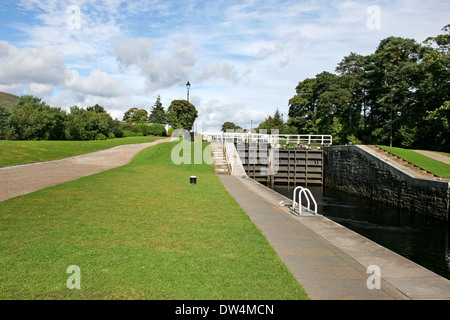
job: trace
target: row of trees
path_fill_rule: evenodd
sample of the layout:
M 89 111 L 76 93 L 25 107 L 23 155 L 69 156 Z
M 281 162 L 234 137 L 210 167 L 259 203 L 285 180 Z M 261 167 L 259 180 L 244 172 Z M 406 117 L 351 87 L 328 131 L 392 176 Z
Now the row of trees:
M 59 108 L 49 106 L 39 98 L 29 95 L 25 95 L 20 98 L 10 111 L 4 107 L 0 105 L 0 138 L 5 139 L 30 140 L 85 140 L 104 139 L 118 137 L 122 137 L 122 131 L 118 121 L 113 120 L 103 107 L 97 104 L 97 105 L 84 109 L 77 107 L 72 107 L 68 113 Z
M 353 53 L 343 59 L 336 68 L 336 73 L 322 72 L 312 79 L 306 79 L 299 83 L 296 89 L 296 94 L 289 102 L 289 119 L 286 127 L 303 134 L 332 134 L 337 143 L 389 144 L 392 136 L 394 145 L 409 148 L 424 148 L 445 151 L 450 151 L 450 128 L 449 124 L 450 110 L 450 24 L 443 29 L 444 34 L 428 38 L 422 45 L 411 39 L 392 37 L 382 40 L 375 53 L 365 56 Z
M 166 129 L 162 124 L 169 123 L 173 129 L 184 128 L 191 131 L 194 122 L 198 115 L 197 111 L 193 105 L 184 100 L 174 100 L 166 113 L 158 98 L 149 117 L 146 110 L 135 108 L 129 110 L 124 114 L 125 125 L 116 120 L 113 120 L 105 108 L 97 104 L 86 109 L 75 106 L 70 108 L 70 112 L 65 111 L 58 107 L 51 107 L 39 98 L 30 95 L 26 95 L 19 98 L 16 104 L 9 110 L 0 104 L 0 139 L 33 140 L 91 140 L 123 137 L 125 132 L 129 135 L 167 135 Z
M 129 123 L 133 123 L 137 124 L 141 123 L 168 124 L 174 129 L 179 129 L 183 128 L 187 130 L 191 130 L 195 121 L 198 116 L 198 112 L 193 104 L 189 103 L 185 100 L 174 100 L 171 104 L 166 112 L 161 102 L 160 95 L 157 99 L 149 115 L 146 109 L 133 108 L 129 109 L 124 115 L 123 120 Z

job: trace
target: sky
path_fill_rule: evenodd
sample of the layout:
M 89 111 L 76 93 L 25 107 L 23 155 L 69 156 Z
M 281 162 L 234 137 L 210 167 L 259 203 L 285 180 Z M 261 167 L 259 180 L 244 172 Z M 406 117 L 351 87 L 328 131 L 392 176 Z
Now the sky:
M 172 100 L 187 99 L 186 82 L 190 82 L 189 100 L 197 108 L 199 115 L 195 125 L 197 131 L 220 131 L 223 122 L 230 121 L 244 128 L 256 127 L 278 109 L 286 122 L 288 118 L 289 101 L 295 94 L 295 89 L 299 82 L 325 71 L 334 72 L 338 63 L 352 52 L 364 55 L 373 53 L 382 39 L 392 36 L 411 38 L 419 42 L 442 33 L 441 29 L 450 22 L 450 0 L 373 0 L 369 1 L 337 0 L 242 0 L 168 0 L 117 0 L 99 1 L 77 0 L 26 0 L 12 1 L 0 0 L 0 91 L 19 95 L 30 94 L 40 97 L 49 104 L 68 110 L 73 106 L 85 107 L 100 104 L 115 118 L 121 120 L 125 111 L 133 107 L 142 108 L 150 111 L 159 95 L 166 111 Z

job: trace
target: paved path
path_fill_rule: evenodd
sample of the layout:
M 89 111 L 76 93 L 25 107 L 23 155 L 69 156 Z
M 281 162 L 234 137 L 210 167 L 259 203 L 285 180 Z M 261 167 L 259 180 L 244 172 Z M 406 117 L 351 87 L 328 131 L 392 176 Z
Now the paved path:
M 83 155 L 57 160 L 16 166 L 10 167 L 0 168 L 0 202 L 17 196 L 26 194 L 66 182 L 128 164 L 138 152 L 144 149 L 157 144 L 170 141 L 170 137 L 166 139 L 160 139 L 150 143 L 117 146 L 113 148 Z
M 446 155 L 440 153 L 428 151 L 418 150 L 413 150 L 418 153 L 426 156 L 433 159 L 447 164 L 450 165 L 450 157 Z
M 247 213 L 251 219 L 263 233 L 294 276 L 313 300 L 398 300 L 421 299 L 450 299 L 450 281 L 379 245 L 324 217 L 297 217 L 291 214 L 288 208 L 279 206 L 280 201 L 293 202 L 281 195 L 249 178 L 242 178 L 234 176 L 219 176 L 225 187 Z M 379 266 L 382 280 L 380 289 L 368 290 L 367 281 L 371 274 L 367 273 L 368 267 L 373 265 Z

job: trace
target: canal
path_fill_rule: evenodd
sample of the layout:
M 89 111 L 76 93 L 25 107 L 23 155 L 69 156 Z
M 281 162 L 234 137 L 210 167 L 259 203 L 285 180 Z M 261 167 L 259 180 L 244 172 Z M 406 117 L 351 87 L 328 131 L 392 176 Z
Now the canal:
M 450 280 L 450 252 L 449 223 L 411 213 L 394 206 L 385 205 L 378 202 L 323 187 L 309 187 L 317 201 L 320 214 L 401 255 Z M 292 199 L 293 189 L 283 186 L 275 186 L 274 190 Z

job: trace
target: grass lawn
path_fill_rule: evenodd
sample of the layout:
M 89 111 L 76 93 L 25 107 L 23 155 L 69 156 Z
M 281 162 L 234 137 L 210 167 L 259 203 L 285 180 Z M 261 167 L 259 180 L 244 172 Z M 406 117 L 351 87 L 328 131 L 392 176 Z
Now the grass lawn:
M 161 137 L 147 137 L 139 136 L 96 141 L 14 141 L 0 140 L 0 167 L 59 159 L 74 156 L 106 149 L 121 145 L 152 142 Z
M 128 165 L 23 196 L 4 201 L 0 205 L 0 299 L 164 299 L 183 300 L 210 299 L 226 300 L 308 299 L 306 294 L 259 230 L 224 188 L 211 165 L 174 165 L 170 160 L 171 151 L 175 143 L 164 143 L 143 150 Z M 72 275 L 65 272 L 70 265 L 77 265 L 81 271 L 81 290 L 68 290 L 66 280 Z M 192 174 L 198 177 L 198 185 L 189 185 L 189 178 Z
M 445 178 L 450 178 L 450 166 L 446 164 L 427 157 L 412 150 L 405 149 L 385 146 L 379 146 L 387 151 L 420 167 L 440 177 Z

